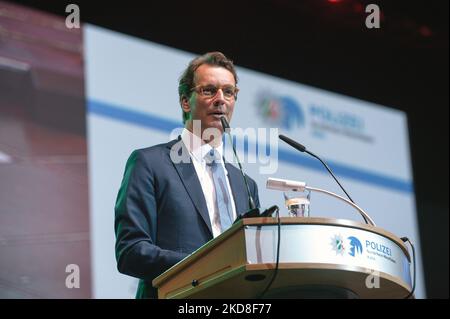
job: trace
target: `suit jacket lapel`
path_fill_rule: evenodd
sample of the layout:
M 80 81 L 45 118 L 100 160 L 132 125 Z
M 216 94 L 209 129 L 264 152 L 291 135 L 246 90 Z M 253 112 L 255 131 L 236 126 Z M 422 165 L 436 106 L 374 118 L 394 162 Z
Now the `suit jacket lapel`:
M 248 203 L 248 198 L 247 193 L 243 179 L 242 175 L 241 175 L 240 171 L 230 164 L 226 162 L 225 164 L 229 177 L 230 184 L 235 204 L 237 216 L 244 214 L 249 208 Z
M 212 227 L 205 199 L 203 193 L 202 188 L 197 175 L 188 150 L 179 136 L 178 140 L 172 141 L 167 144 L 169 160 L 171 161 L 179 175 L 182 182 L 197 211 L 203 219 L 212 235 Z

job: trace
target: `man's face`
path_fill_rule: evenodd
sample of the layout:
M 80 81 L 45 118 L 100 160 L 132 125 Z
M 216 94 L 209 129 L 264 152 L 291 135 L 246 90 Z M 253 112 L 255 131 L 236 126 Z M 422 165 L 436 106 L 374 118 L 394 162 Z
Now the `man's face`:
M 191 112 L 192 121 L 187 121 L 187 128 L 192 131 L 193 124 L 192 120 L 200 120 L 202 134 L 205 129 L 210 128 L 215 128 L 222 132 L 223 130 L 220 117 L 225 116 L 229 123 L 234 109 L 235 97 L 227 98 L 224 94 L 223 90 L 219 89 L 214 96 L 204 96 L 199 89 L 193 91 L 191 98 L 182 100 L 182 107 L 185 112 Z M 236 84 L 232 73 L 226 69 L 222 67 L 204 64 L 197 68 L 194 77 L 194 86 L 198 88 L 211 86 L 219 88 L 234 86 Z

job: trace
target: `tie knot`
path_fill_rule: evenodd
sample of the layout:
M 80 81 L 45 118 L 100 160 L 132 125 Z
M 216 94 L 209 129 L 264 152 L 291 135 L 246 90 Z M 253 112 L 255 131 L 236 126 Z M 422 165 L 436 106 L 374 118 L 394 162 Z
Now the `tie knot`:
M 212 165 L 217 163 L 218 161 L 219 163 L 220 156 L 218 152 L 213 147 L 204 157 L 205 160 L 207 165 Z

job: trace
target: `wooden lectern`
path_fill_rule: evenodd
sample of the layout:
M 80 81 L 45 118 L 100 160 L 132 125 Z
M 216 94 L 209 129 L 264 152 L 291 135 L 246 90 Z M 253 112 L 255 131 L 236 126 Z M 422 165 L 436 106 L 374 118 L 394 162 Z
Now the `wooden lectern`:
M 409 253 L 402 241 L 394 235 L 380 228 L 352 221 L 323 218 L 281 217 L 279 263 L 277 275 L 270 288 L 264 296 L 266 298 L 405 298 L 411 290 L 410 261 Z M 204 245 L 180 262 L 153 280 L 153 286 L 158 288 L 158 298 L 257 298 L 269 283 L 273 275 L 277 257 L 278 223 L 276 217 L 243 219 L 237 222 L 229 229 Z

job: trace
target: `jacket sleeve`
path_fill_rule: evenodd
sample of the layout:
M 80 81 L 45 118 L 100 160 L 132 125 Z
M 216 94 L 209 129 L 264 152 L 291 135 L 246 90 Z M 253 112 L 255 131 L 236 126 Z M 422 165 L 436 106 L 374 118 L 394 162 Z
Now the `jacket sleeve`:
M 144 158 L 142 151 L 138 150 L 132 153 L 127 162 L 123 179 L 117 198 L 115 208 L 115 228 L 116 240 L 115 247 L 117 264 L 118 270 L 122 273 L 142 279 L 147 280 L 151 280 L 187 256 L 188 254 L 162 249 L 155 244 L 156 240 L 157 214 L 157 206 L 155 198 L 155 186 L 154 175 L 149 164 L 149 161 Z
M 257 208 L 260 208 L 260 204 L 258 191 L 258 187 L 256 183 L 253 179 L 251 179 L 252 183 L 252 185 L 251 190 L 254 201 Z

